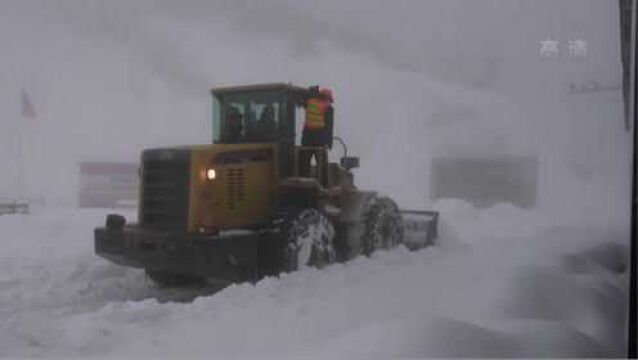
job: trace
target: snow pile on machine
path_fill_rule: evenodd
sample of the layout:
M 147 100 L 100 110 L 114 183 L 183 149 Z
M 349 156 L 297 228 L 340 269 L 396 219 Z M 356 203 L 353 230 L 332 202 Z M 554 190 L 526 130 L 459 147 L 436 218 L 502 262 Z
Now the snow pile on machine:
M 434 207 L 442 213 L 437 245 L 413 253 L 402 247 L 320 269 L 308 268 L 278 277 L 269 277 L 255 284 L 233 285 L 211 296 L 201 296 L 189 303 L 163 302 L 172 299 L 194 298 L 190 290 L 164 290 L 157 287 L 139 270 L 120 267 L 95 257 L 86 234 L 102 220 L 106 210 L 42 210 L 28 216 L 12 215 L 0 217 L 0 226 L 5 232 L 0 251 L 0 356 L 35 356 L 196 357 L 377 357 L 508 356 L 571 356 L 621 356 L 624 345 L 623 321 L 626 307 L 625 232 L 602 232 L 586 227 L 560 227 L 535 212 L 501 204 L 481 211 L 462 201 L 446 200 L 437 202 Z

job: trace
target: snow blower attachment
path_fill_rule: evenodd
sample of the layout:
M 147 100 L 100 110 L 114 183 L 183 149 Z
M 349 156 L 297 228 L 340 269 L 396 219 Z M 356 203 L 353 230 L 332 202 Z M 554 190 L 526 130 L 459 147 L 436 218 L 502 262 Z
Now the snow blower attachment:
M 140 197 L 137 224 L 127 224 L 123 216 L 113 214 L 107 217 L 106 226 L 95 229 L 95 250 L 97 254 L 118 264 L 145 269 L 150 278 L 161 284 L 177 285 L 208 278 L 235 281 L 252 280 L 307 266 L 320 267 L 402 244 L 413 250 L 431 244 L 436 236 L 438 213 L 431 211 L 400 211 L 394 201 L 375 192 L 359 190 L 354 184 L 352 169 L 359 167 L 359 158 L 348 156 L 344 141 L 332 135 L 332 93 L 316 87 L 303 88 L 285 84 L 267 84 L 216 89 L 212 91 L 214 103 L 214 144 L 174 148 L 147 149 L 141 155 Z M 334 138 L 344 146 L 344 154 L 339 163 L 328 162 L 328 153 Z M 300 144 L 295 144 L 295 111 L 304 111 L 306 121 Z
M 402 210 L 401 213 L 403 221 L 404 233 L 403 243 L 411 250 L 416 250 L 429 245 L 433 245 L 435 240 L 437 237 L 438 212 L 434 211 L 422 211 Z

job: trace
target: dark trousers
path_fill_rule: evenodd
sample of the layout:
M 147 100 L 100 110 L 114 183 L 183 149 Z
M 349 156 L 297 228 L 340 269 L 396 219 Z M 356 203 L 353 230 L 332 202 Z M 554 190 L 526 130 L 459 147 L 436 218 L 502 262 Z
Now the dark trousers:
M 319 180 L 322 186 L 327 186 L 327 159 L 321 156 L 322 152 L 321 149 L 317 150 L 309 149 L 301 149 L 298 154 L 298 168 L 300 177 L 321 177 Z M 312 155 L 315 155 L 315 161 L 316 163 L 314 169 L 311 166 Z

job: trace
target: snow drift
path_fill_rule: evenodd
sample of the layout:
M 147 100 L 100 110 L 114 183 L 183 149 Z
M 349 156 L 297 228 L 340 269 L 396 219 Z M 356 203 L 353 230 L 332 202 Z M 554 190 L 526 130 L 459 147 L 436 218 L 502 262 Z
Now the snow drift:
M 319 270 L 308 269 L 251 284 L 232 285 L 216 293 L 211 290 L 168 290 L 157 288 L 138 270 L 116 266 L 92 255 L 92 228 L 102 223 L 105 210 L 42 210 L 32 215 L 0 216 L 0 226 L 4 231 L 0 263 L 0 356 L 142 356 L 181 357 L 204 356 L 217 358 L 240 357 L 407 357 L 622 356 L 624 349 L 624 322 L 627 296 L 625 243 L 628 233 L 556 226 L 535 212 L 503 204 L 480 211 L 459 200 L 440 200 L 435 207 L 443 213 L 439 244 L 414 253 L 401 248 Z

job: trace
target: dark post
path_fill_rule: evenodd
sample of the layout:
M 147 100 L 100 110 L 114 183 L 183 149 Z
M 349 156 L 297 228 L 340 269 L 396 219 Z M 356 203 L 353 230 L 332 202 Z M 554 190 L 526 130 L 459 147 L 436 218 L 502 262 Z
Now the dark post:
M 632 6 L 633 0 L 619 0 L 620 24 L 621 57 L 622 69 L 624 75 L 622 81 L 622 86 L 624 102 L 625 128 L 628 132 L 632 129 L 630 127 L 631 119 L 631 89 L 630 91 L 631 83 L 631 75 L 632 57 L 632 17 L 633 11 Z
M 636 86 L 638 82 L 638 68 L 636 59 L 638 59 L 638 48 L 636 44 L 637 17 L 636 0 L 629 0 L 625 1 L 621 0 L 621 5 L 624 2 L 631 7 L 631 32 L 633 35 L 631 38 L 630 46 L 627 52 L 633 54 L 633 61 L 631 61 L 630 76 L 626 77 L 633 80 L 631 83 L 632 90 L 631 103 L 628 108 L 631 115 L 627 117 L 627 124 L 633 124 L 633 172 L 631 202 L 632 211 L 631 218 L 630 271 L 630 289 L 628 328 L 628 358 L 634 358 L 638 357 L 638 315 L 636 305 L 638 288 L 637 283 L 637 275 L 638 266 L 637 262 L 638 252 L 637 235 L 638 237 L 638 174 L 637 169 L 638 163 L 637 159 L 638 149 L 637 145 L 638 141 L 638 132 L 636 128 L 638 124 L 636 105 L 638 101 L 638 92 Z

